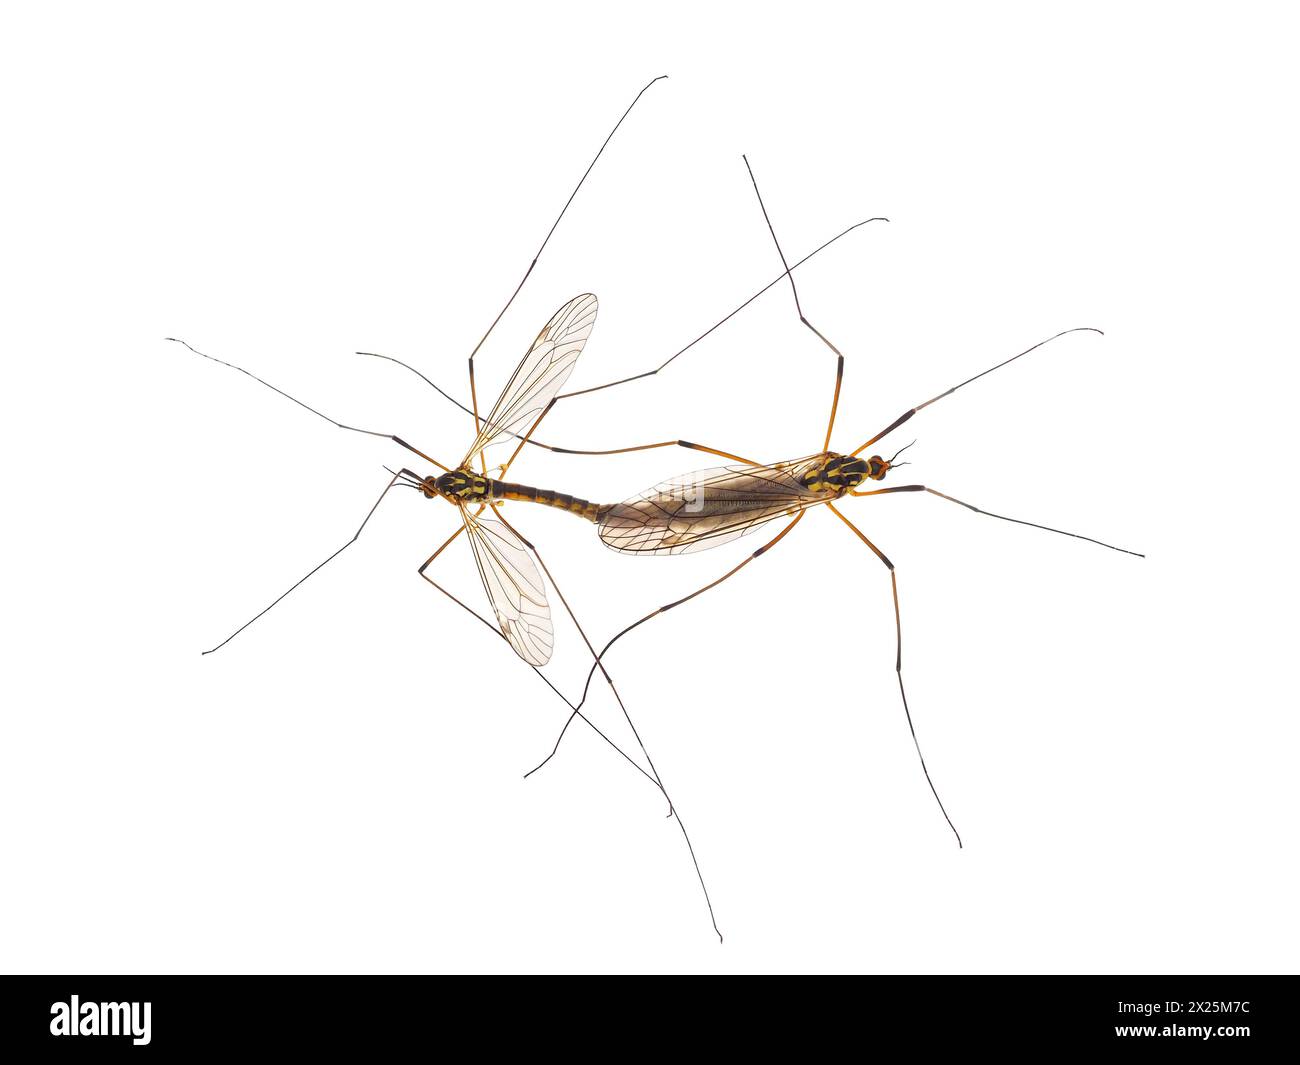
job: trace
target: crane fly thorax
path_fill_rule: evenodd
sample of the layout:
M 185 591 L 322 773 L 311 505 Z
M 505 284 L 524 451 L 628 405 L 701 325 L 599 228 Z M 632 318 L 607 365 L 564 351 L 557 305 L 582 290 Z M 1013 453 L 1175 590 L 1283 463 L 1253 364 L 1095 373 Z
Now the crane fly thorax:
M 800 474 L 799 479 L 802 485 L 810 491 L 831 494 L 838 498 L 861 484 L 867 479 L 882 481 L 893 464 L 876 454 L 868 459 L 827 452 Z
M 427 497 L 431 498 L 436 495 L 440 495 L 455 503 L 462 504 L 488 501 L 490 491 L 490 483 L 487 478 L 466 469 L 459 469 L 442 474 L 436 478 L 430 477 L 424 479 L 422 490 Z
M 879 479 L 884 476 L 883 468 L 877 477 L 874 464 L 880 463 L 887 469 L 887 465 L 877 458 L 869 460 L 828 452 L 802 472 L 799 477 L 801 484 L 810 491 L 829 494 L 838 497 L 861 484 L 867 478 Z

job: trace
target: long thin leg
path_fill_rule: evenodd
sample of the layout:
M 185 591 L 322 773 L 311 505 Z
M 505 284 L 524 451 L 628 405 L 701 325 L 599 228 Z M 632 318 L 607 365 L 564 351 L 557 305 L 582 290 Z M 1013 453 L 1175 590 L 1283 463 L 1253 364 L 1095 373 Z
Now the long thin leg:
M 720 577 L 691 593 L 660 607 L 624 628 L 608 641 L 595 659 L 585 682 L 582 697 L 578 704 L 579 708 L 585 703 L 592 678 L 597 668 L 603 669 L 603 658 L 618 641 L 641 625 L 675 607 L 679 606 L 716 587 L 737 573 L 773 547 L 795 527 L 807 511 L 802 509 L 777 535 Z M 555 756 L 569 723 L 567 721 L 551 753 L 531 771 L 529 775 L 541 768 Z
M 588 718 L 582 712 L 580 706 L 573 704 L 536 666 L 530 666 L 551 690 L 570 707 L 571 712 L 564 725 L 564 732 L 575 717 L 580 718 L 603 740 L 652 783 L 667 799 L 667 794 L 655 770 L 655 776 L 650 775 L 616 743 Z M 705 900 L 713 929 L 722 943 L 723 937 L 717 925 L 716 918 L 706 884 L 690 837 L 676 809 L 669 798 L 670 814 L 678 825 L 685 842 Z M 473 616 L 497 636 L 504 638 L 497 627 L 430 577 L 424 571 L 425 567 L 463 531 L 463 525 L 435 552 L 420 570 L 420 576 L 435 588 Z M 519 536 L 533 553 L 551 581 L 565 606 L 567 612 L 582 633 L 581 628 L 541 557 L 531 543 Z M 603 672 L 625 717 L 631 726 L 631 719 L 612 679 L 602 666 Z M 647 762 L 650 756 L 646 753 Z M 583 632 L 584 642 L 586 637 Z M 642 743 L 643 753 L 645 749 Z
M 966 508 L 976 513 L 1086 541 L 1109 549 L 1143 558 L 1144 554 L 1114 545 L 1080 534 L 1048 526 L 987 511 L 924 485 L 899 485 L 880 489 L 865 491 L 850 490 L 852 496 L 871 496 L 904 492 L 918 492 L 923 491 Z
M 757 462 L 731 453 L 707 446 L 683 440 L 673 440 L 600 451 L 576 451 L 560 448 L 549 448 L 557 453 L 591 455 L 613 455 L 667 447 L 679 447 L 711 454 L 738 462 L 744 465 L 757 466 Z M 520 438 L 519 443 L 508 459 L 500 468 L 499 479 L 504 479 L 506 473 L 517 458 L 525 445 L 531 442 L 531 436 L 559 399 L 552 399 L 539 415 L 527 432 Z
M 465 530 L 463 522 L 425 561 L 416 571 L 420 576 L 425 577 L 425 571 L 447 547 L 451 545 Z M 478 513 L 481 513 L 484 507 L 479 507 Z M 490 626 L 499 633 L 495 626 Z
M 559 454 L 590 456 L 606 456 L 674 446 L 706 452 L 747 465 L 760 465 L 755 461 L 714 448 L 679 439 L 618 448 L 594 450 L 586 449 L 573 449 L 544 443 L 531 436 L 531 429 L 529 434 L 509 433 L 521 442 Z M 372 353 L 357 352 L 393 362 L 417 375 L 451 403 L 466 413 L 474 412 L 460 403 L 421 372 L 394 357 Z M 509 461 L 514 461 L 518 454 L 518 449 Z M 556 403 L 563 397 L 556 397 Z
M 478 409 L 473 358 L 468 361 L 471 396 L 472 414 L 474 419 L 476 439 L 481 430 L 481 421 Z
M 590 173 L 623 122 L 644 93 L 656 82 L 667 77 L 661 75 L 645 85 L 639 92 L 609 133 L 576 185 L 546 235 L 517 286 L 472 351 L 468 360 L 470 382 L 476 433 L 481 429 L 474 383 L 474 358 L 518 295 L 536 265 L 553 234 Z M 186 342 L 170 337 L 166 339 L 181 343 L 195 353 L 239 371 L 340 428 L 391 439 L 445 471 L 449 468 L 426 455 L 392 434 L 357 428 L 337 421 L 240 367 L 197 351 Z M 485 465 L 485 458 L 480 453 L 480 463 Z
M 609 686 L 659 786 L 669 804 L 669 814 L 676 820 L 688 849 L 709 913 L 712 925 L 721 942 L 723 937 L 718 927 L 707 887 L 688 833 L 677 809 L 670 796 L 637 728 L 630 715 L 612 677 L 596 656 L 596 651 L 555 579 L 535 546 L 505 519 L 498 508 L 493 506 L 497 518 L 519 538 L 533 555 L 553 587 Z
M 529 665 L 534 671 L 571 710 L 569 722 L 576 716 L 582 719 L 602 739 L 657 788 L 663 790 L 658 781 L 625 752 L 597 726 L 581 713 L 581 709 L 571 701 L 535 666 Z M 428 567 L 465 529 L 462 524 L 425 562 L 418 570 L 420 576 L 453 602 L 472 615 L 496 636 L 505 639 L 499 628 L 434 580 L 425 572 Z
M 588 176 L 623 122 L 644 93 L 659 80 L 664 80 L 667 75 L 654 78 L 641 89 L 610 132 L 586 169 L 550 228 L 518 284 L 479 342 L 475 346 L 469 357 L 471 385 L 473 381 L 473 363 L 475 357 L 515 299 L 535 267 L 553 234 Z M 478 406 L 475 400 L 475 413 Z
M 825 437 L 823 451 L 828 451 L 838 405 L 845 362 L 844 357 L 838 348 L 810 322 L 804 314 L 792 273 L 774 229 L 761 195 L 755 176 L 746 156 L 741 156 L 744 161 L 761 210 L 789 280 L 796 308 L 800 321 L 818 337 L 837 357 L 837 365 L 832 405 Z
M 508 459 L 500 468 L 500 478 L 504 479 L 507 472 L 530 437 L 555 404 L 556 400 L 553 398 L 541 412 L 523 437 Z
M 379 505 L 401 477 L 410 471 L 403 470 L 394 475 L 369 511 L 361 524 L 351 538 L 338 549 L 311 570 L 265 608 L 234 631 L 218 644 L 202 653 L 209 654 L 223 647 L 235 637 L 279 603 L 302 584 L 356 541 Z
M 680 439 L 633 446 L 602 450 L 579 450 L 548 446 L 548 450 L 563 454 L 598 456 L 621 454 L 666 447 L 678 447 L 707 453 L 738 462 L 744 465 L 757 466 L 761 463 L 715 448 Z M 537 443 L 529 439 L 528 443 Z
M 478 409 L 473 356 L 468 361 L 468 370 L 471 393 L 472 412 L 474 417 L 476 440 L 481 430 L 481 421 Z M 486 461 L 486 449 L 481 449 L 478 454 L 480 471 L 485 477 L 487 472 Z
M 896 673 L 908 726 L 928 785 L 960 847 L 962 847 L 962 841 L 938 794 L 927 767 L 921 750 L 908 703 L 901 670 L 901 620 L 895 568 L 892 562 L 846 517 L 832 504 L 828 504 L 829 508 L 861 539 L 889 570 L 890 574 L 896 625 Z
M 556 581 L 535 546 L 514 527 L 501 513 L 499 506 L 493 504 L 492 509 L 498 520 L 515 534 L 535 558 L 553 587 L 596 663 L 600 665 L 596 651 Z M 659 773 L 637 729 L 615 689 L 615 693 L 626 720 L 656 780 L 663 786 Z M 602 665 L 601 672 L 613 690 L 613 680 Z M 672 805 L 669 798 L 670 810 Z
M 926 756 L 920 752 L 920 741 L 917 737 L 917 726 L 911 722 L 911 711 L 907 703 L 907 690 L 902 683 L 902 616 L 898 610 L 898 577 L 891 562 L 880 549 L 867 538 L 858 527 L 836 509 L 835 503 L 827 503 L 836 516 L 856 534 L 859 540 L 866 544 L 889 570 L 889 583 L 893 587 L 894 610 L 894 637 L 898 651 L 894 659 L 894 671 L 898 676 L 898 692 L 902 697 L 902 710 L 907 716 L 907 725 L 920 762 L 920 770 L 926 774 L 926 783 L 930 785 L 930 792 L 939 806 L 939 810 L 957 838 L 958 847 L 962 846 L 962 836 L 944 808 L 944 801 L 940 798 L 926 765 Z
M 593 658 L 598 664 L 597 653 L 559 586 L 535 546 L 516 529 L 501 513 L 499 505 L 493 504 L 492 508 L 498 520 L 513 532 L 533 555 L 553 587 Z M 670 815 L 673 811 L 672 801 L 663 787 L 662 781 L 651 757 L 616 688 L 608 672 L 601 665 L 601 671 L 614 693 L 615 697 L 656 781 L 668 800 Z M 571 715 L 564 728 L 566 730 L 574 715 Z M 525 773 L 525 780 L 533 772 Z M 575 707 L 574 714 L 578 713 Z
M 195 354 L 229 368 L 236 370 L 339 428 L 368 435 L 389 439 L 443 470 L 450 471 L 448 467 L 420 451 L 393 434 L 354 427 L 338 421 L 237 365 L 203 353 L 186 342 L 169 336 L 167 340 L 179 343 Z
M 854 224 L 844 230 L 809 253 L 731 312 L 658 366 L 647 371 L 600 385 L 561 394 L 558 398 L 565 399 L 595 392 L 657 375 L 680 356 L 700 342 L 783 279 L 814 256 L 849 233 L 871 222 L 888 222 L 887 218 L 873 217 Z
M 962 382 L 905 412 L 851 453 L 854 457 L 906 422 L 921 410 L 986 375 L 1009 364 L 1060 337 L 1071 333 L 1088 331 L 1103 335 L 1101 330 L 1090 327 L 1075 327 L 1056 334 Z
M 654 369 L 605 384 L 561 394 L 558 399 L 572 398 L 655 376 L 679 357 L 698 344 L 793 272 L 816 255 L 852 231 L 871 222 L 889 221 L 883 218 L 871 218 L 850 226 L 822 244 L 789 267 L 789 271 L 782 273 Z M 416 375 L 448 401 L 465 413 L 473 415 L 475 410 L 459 401 L 419 370 L 394 356 L 371 352 L 357 352 L 357 354 L 383 359 L 392 362 Z M 605 452 L 586 452 L 556 447 L 531 438 L 531 445 L 549 450 L 578 454 L 602 454 Z

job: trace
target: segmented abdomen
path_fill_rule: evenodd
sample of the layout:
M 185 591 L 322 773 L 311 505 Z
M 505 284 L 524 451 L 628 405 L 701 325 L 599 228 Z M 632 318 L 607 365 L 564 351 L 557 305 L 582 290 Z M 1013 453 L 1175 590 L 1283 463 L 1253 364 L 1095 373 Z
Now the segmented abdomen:
M 489 481 L 489 493 L 491 498 L 522 501 L 536 503 L 567 511 L 594 523 L 599 521 L 605 508 L 584 499 L 542 488 L 507 482 Z

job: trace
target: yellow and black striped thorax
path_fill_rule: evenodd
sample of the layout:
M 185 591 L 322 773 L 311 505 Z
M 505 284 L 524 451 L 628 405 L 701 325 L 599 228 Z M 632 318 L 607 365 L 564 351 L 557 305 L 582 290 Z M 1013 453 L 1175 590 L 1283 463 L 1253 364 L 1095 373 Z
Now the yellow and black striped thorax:
M 434 480 L 432 486 L 437 493 L 452 500 L 463 503 L 485 502 L 489 500 L 491 480 L 464 468 L 442 474 Z
M 602 508 L 592 502 L 567 494 L 520 484 L 494 480 L 466 469 L 460 469 L 442 474 L 436 478 L 426 478 L 422 485 L 425 496 L 440 495 L 460 505 L 485 504 L 500 500 L 512 500 L 536 503 L 564 510 L 594 522 L 600 519 Z
M 801 473 L 799 479 L 803 486 L 812 491 L 840 495 L 862 483 L 872 473 L 868 461 L 854 457 L 828 452 Z

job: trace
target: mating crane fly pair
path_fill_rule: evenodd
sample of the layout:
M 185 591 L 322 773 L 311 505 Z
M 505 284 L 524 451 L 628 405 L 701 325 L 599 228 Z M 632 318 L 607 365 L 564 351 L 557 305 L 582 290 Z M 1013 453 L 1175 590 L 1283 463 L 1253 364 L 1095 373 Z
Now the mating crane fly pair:
M 592 332 L 597 314 L 597 297 L 583 293 L 562 306 L 539 333 L 489 412 L 480 418 L 475 381 L 475 357 L 523 287 L 577 193 L 629 113 L 657 78 L 641 89 L 606 138 L 551 227 L 516 288 L 468 358 L 471 406 L 463 405 L 409 364 L 387 355 L 379 355 L 418 375 L 444 397 L 474 417 L 475 435 L 459 464 L 448 466 L 394 434 L 359 428 L 340 422 L 238 366 L 189 347 L 191 351 L 243 373 L 339 428 L 391 440 L 441 471 L 424 476 L 406 467 L 396 470 L 352 538 L 211 651 L 221 648 L 357 540 L 378 507 L 393 487 L 406 487 L 455 505 L 462 523 L 418 567 L 420 577 L 502 636 L 568 706 L 570 713 L 545 764 L 554 756 L 574 719 L 580 719 L 662 792 L 685 841 L 716 933 L 713 907 L 691 840 L 603 660 L 613 645 L 642 624 L 719 586 L 782 541 L 814 506 L 824 505 L 870 549 L 890 573 L 897 647 L 896 672 L 905 715 L 927 782 L 949 826 L 956 833 L 924 764 L 903 685 L 898 581 L 893 562 L 835 505 L 847 497 L 925 492 L 985 515 L 1086 540 L 1127 554 L 1138 554 L 1088 537 L 986 511 L 922 484 L 876 487 L 896 467 L 901 448 L 889 458 L 862 454 L 928 406 L 1063 335 L 1086 330 L 1065 330 L 999 363 L 905 412 L 850 453 L 830 450 L 845 364 L 844 356 L 804 315 L 792 271 L 864 222 L 848 227 L 791 266 L 781 248 L 751 169 L 750 180 L 783 268 L 775 279 L 659 366 L 639 374 L 569 393 L 561 392 Z M 718 448 L 678 439 L 597 451 L 555 447 L 533 438 L 540 424 L 558 400 L 623 385 L 655 375 L 776 284 L 788 279 L 799 319 L 837 356 L 834 389 L 822 449 L 802 459 L 764 464 Z M 783 518 L 788 519 L 776 535 L 716 579 L 631 623 L 596 650 L 536 548 L 499 511 L 506 499 L 558 508 L 595 524 L 601 541 L 618 552 L 637 555 L 673 555 L 714 548 Z M 563 493 L 505 480 L 526 445 L 566 454 L 611 455 L 677 446 L 727 459 L 732 465 L 675 477 L 619 504 L 598 504 Z M 555 641 L 545 582 L 549 581 L 593 658 L 579 702 L 570 701 L 540 670 L 550 659 Z M 429 568 L 462 533 L 468 538 L 496 626 L 429 576 Z M 597 671 L 605 678 L 645 761 L 648 771 L 582 712 Z M 489 467 L 488 454 L 504 445 L 512 448 L 503 462 Z
M 895 622 L 895 669 L 905 716 L 926 781 L 959 846 L 962 839 L 942 803 L 926 765 L 912 719 L 902 674 L 902 630 L 896 569 L 892 561 L 835 505 L 844 498 L 925 492 L 983 515 L 1080 539 L 1126 554 L 1143 557 L 1138 553 L 1087 536 L 986 511 L 933 488 L 917 483 L 861 490 L 863 483 L 883 481 L 907 445 L 887 460 L 876 454 L 861 459 L 861 454 L 909 421 L 921 410 L 1070 332 L 1097 332 L 1089 328 L 1065 330 L 969 378 L 908 410 L 848 454 L 830 451 L 845 367 L 844 354 L 804 316 L 798 291 L 751 169 L 749 173 L 763 216 L 786 271 L 799 320 L 836 356 L 834 386 L 822 451 L 806 458 L 768 464 L 730 455 L 741 464 L 691 473 L 670 479 L 619 505 L 600 507 L 584 504 L 581 512 L 600 525 L 600 539 L 615 550 L 632 554 L 673 555 L 714 548 L 784 517 L 790 520 L 777 534 L 715 580 L 655 610 L 624 628 L 605 644 L 589 671 L 587 684 L 614 644 L 644 623 L 719 586 L 782 541 L 814 506 L 825 505 L 879 560 L 889 571 Z M 570 716 L 543 765 L 554 757 L 574 715 Z M 681 441 L 680 445 L 725 455 L 729 453 Z

